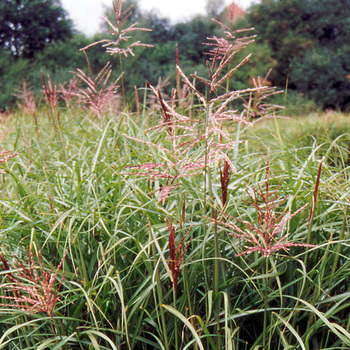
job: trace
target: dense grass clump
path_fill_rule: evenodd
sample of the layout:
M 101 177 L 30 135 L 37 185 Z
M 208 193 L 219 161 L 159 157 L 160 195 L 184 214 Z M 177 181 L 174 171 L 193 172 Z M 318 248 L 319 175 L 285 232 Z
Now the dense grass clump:
M 2 163 L 0 280 L 0 348 L 15 349 L 240 349 L 348 349 L 350 345 L 349 300 L 349 247 L 348 212 L 350 191 L 348 177 L 347 119 L 337 114 L 294 120 L 277 119 L 275 107 L 266 103 L 266 98 L 274 94 L 274 89 L 265 85 L 266 79 L 255 79 L 254 87 L 229 92 L 226 83 L 249 57 L 234 65 L 235 54 L 254 40 L 243 31 L 232 32 L 226 27 L 222 38 L 208 38 L 212 49 L 208 54 L 208 78 L 185 75 L 177 61 L 177 86 L 168 97 L 159 86 L 144 89 L 144 103 L 139 102 L 137 89 L 135 93 L 136 106 L 128 106 L 123 95 L 123 112 L 107 112 L 107 103 L 115 93 L 116 81 L 108 87 L 111 66 L 106 65 L 100 74 L 78 72 L 77 77 L 87 84 L 74 93 L 62 92 L 73 101 L 64 108 L 57 103 L 55 86 L 43 76 L 46 106 L 23 109 L 4 122 L 3 148 L 19 153 L 12 157 L 2 153 Z M 118 24 L 122 27 L 121 8 L 115 5 Z M 90 111 L 77 108 L 75 102 L 85 102 Z
M 140 165 L 161 162 L 163 149 L 169 145 L 167 132 L 154 129 L 145 136 L 145 128 L 157 122 L 153 114 L 138 117 L 127 113 L 98 120 L 83 114 L 61 113 L 60 137 L 44 111 L 38 117 L 39 133 L 29 117 L 16 114 L 8 124 L 4 147 L 20 153 L 5 164 L 3 178 L 1 239 L 2 243 L 1 302 L 1 345 L 6 348 L 94 348 L 175 349 L 192 347 L 201 348 L 253 348 L 259 345 L 271 348 L 347 348 L 350 341 L 348 319 L 349 241 L 347 221 L 349 189 L 347 159 L 348 151 L 338 143 L 340 138 L 326 141 L 327 134 L 317 135 L 323 124 L 317 115 L 313 119 L 314 140 L 307 145 L 303 136 L 293 142 L 285 140 L 309 120 L 264 122 L 240 133 L 241 141 L 235 158 L 236 172 L 231 171 L 226 190 L 226 203 L 222 201 L 225 168 L 208 167 L 206 191 L 203 173 L 183 177 L 164 199 L 159 194 L 168 181 L 163 178 L 150 180 L 150 175 L 143 175 Z M 28 289 L 35 286 L 40 289 L 41 283 L 30 277 L 30 269 L 40 277 L 40 271 L 54 271 L 64 259 L 51 284 L 52 294 L 58 293 L 51 315 L 34 307 L 30 309 Z M 204 150 L 194 145 L 189 152 L 197 159 Z M 267 238 L 264 223 L 275 225 Z M 270 253 L 263 249 L 267 243 L 278 248 Z M 231 129 L 236 139 L 237 126 Z M 26 275 L 21 274 L 24 268 L 29 269 Z M 342 149 L 338 155 L 332 149 Z M 28 259 L 27 249 L 33 253 Z

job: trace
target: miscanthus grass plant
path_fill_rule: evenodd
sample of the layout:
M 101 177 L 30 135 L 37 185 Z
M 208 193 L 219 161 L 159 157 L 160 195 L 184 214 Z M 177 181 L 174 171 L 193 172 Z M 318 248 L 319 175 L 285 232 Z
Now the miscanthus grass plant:
M 155 96 L 151 107 L 145 102 L 135 114 L 129 111 L 107 114 L 104 109 L 89 111 L 51 105 L 35 109 L 35 119 L 27 113 L 17 112 L 8 122 L 2 148 L 13 152 L 2 154 L 0 289 L 0 348 L 7 349 L 297 349 L 348 349 L 350 345 L 349 298 L 349 244 L 348 211 L 350 196 L 347 133 L 330 138 L 324 128 L 315 128 L 314 137 L 306 139 L 291 120 L 277 119 L 264 98 L 275 92 L 263 84 L 264 79 L 257 79 L 255 87 L 240 91 L 226 91 L 227 82 L 244 62 L 235 62 L 235 52 L 253 40 L 246 32 L 232 32 L 224 26 L 222 38 L 208 38 L 207 77 L 185 76 L 178 59 L 176 87 L 168 98 L 160 86 L 150 86 L 146 94 Z M 107 79 L 111 68 L 109 64 L 98 78 L 80 73 L 92 90 L 78 91 L 90 101 L 105 89 L 109 97 L 116 88 L 115 82 L 108 88 Z M 57 90 L 46 81 L 46 97 Z M 116 13 L 121 14 L 121 1 L 115 4 Z M 317 116 L 312 124 L 323 125 Z M 102 89 L 93 91 L 100 81 Z

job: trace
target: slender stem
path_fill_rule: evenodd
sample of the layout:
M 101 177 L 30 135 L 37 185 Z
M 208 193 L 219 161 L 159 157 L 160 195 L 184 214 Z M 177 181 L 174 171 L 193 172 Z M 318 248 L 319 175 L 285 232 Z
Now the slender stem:
M 36 112 L 35 110 L 32 114 L 34 120 L 36 133 L 37 137 L 39 137 L 38 121 L 37 119 Z
M 56 322 L 56 321 L 53 316 L 54 315 L 50 315 L 51 318 L 53 322 L 53 324 L 51 324 L 54 334 L 57 336 L 57 329 L 58 331 L 58 335 L 62 341 L 63 338 L 62 337 L 62 334 L 64 334 L 62 327 L 62 323 L 60 322 Z
M 266 258 L 265 261 L 265 268 L 264 287 L 264 311 L 263 330 L 263 348 L 264 350 L 266 346 L 267 330 L 267 316 L 268 302 L 268 279 L 267 275 L 269 270 L 268 269 L 268 258 Z
M 218 296 L 220 280 L 220 264 L 219 257 L 220 259 L 219 245 L 218 232 L 217 228 L 217 224 L 215 221 L 214 230 L 214 237 L 215 237 L 214 241 L 215 245 L 215 251 L 214 270 L 214 290 L 216 297 Z M 217 210 L 215 213 L 215 219 L 217 216 Z
M 159 325 L 163 332 L 163 337 L 165 348 L 167 350 L 169 350 L 168 339 L 167 334 L 165 317 L 162 305 L 163 305 L 163 297 L 161 281 L 157 261 L 157 250 L 155 244 L 152 244 L 152 251 L 154 259 L 154 268 L 156 269 L 155 274 L 157 288 L 157 292 L 159 300 L 159 304 L 161 320 L 161 324 Z M 148 224 L 150 232 L 151 237 L 154 241 L 156 237 L 153 237 L 152 230 L 150 223 L 150 222 Z
M 220 260 L 219 243 L 217 226 L 217 222 L 215 222 L 214 229 L 214 240 L 215 248 L 214 271 L 214 292 L 216 300 L 216 304 L 215 302 L 216 308 L 215 312 L 216 324 L 216 332 L 218 336 L 217 339 L 217 349 L 221 349 L 221 340 L 219 335 L 220 331 L 220 312 L 221 302 L 220 304 L 221 299 L 219 295 L 220 275 Z M 215 220 L 217 217 L 217 209 L 215 212 Z
M 194 300 L 192 302 L 189 287 L 189 283 L 187 273 L 186 265 L 185 264 L 182 268 L 182 272 L 184 287 L 184 289 L 186 293 L 188 309 L 189 315 L 193 315 L 193 305 L 196 305 Z M 194 318 L 191 318 L 191 323 L 195 329 L 196 326 L 196 323 Z M 197 350 L 198 350 L 198 346 L 197 341 L 194 345 L 194 349 Z
M 179 349 L 178 342 L 178 333 L 177 322 L 177 318 L 175 318 L 174 321 L 174 329 L 175 345 L 175 349 Z M 174 288 L 173 289 L 173 305 L 175 310 L 176 308 L 177 301 L 176 296 L 176 292 Z
M 123 66 L 122 59 L 121 55 L 119 55 L 120 67 L 121 76 L 122 88 L 122 93 L 123 99 L 124 111 L 126 108 L 126 104 L 125 87 L 124 83 Z
M 167 349 L 168 350 L 169 348 L 168 343 L 168 339 L 167 334 L 165 317 L 162 306 L 163 302 L 163 296 L 161 282 L 158 268 L 157 267 L 156 275 L 157 291 L 158 293 L 160 310 L 161 320 L 162 326 L 161 327 L 163 331 L 163 336 L 166 350 Z M 153 252 L 154 254 L 156 249 L 153 245 Z
M 147 96 L 147 85 L 145 85 L 144 92 L 143 102 L 142 111 L 142 119 L 141 123 L 142 127 L 142 131 L 146 130 L 145 129 L 146 112 Z
M 335 256 L 332 269 L 331 276 L 329 283 L 329 293 L 331 290 L 332 286 L 334 277 L 342 250 L 342 242 L 345 236 L 345 233 L 347 226 L 348 221 L 349 203 L 346 208 L 346 210 L 343 221 L 342 228 L 339 238 L 339 242 L 337 247 L 336 249 Z M 349 317 L 346 327 L 346 331 L 349 332 L 350 328 L 350 319 Z M 346 344 L 344 341 L 342 344 L 342 348 L 346 348 Z
M 203 210 L 204 218 L 204 222 L 205 224 L 206 220 L 205 218 L 207 213 L 206 212 L 206 206 L 207 186 L 207 162 L 208 152 L 207 147 L 208 149 L 208 142 L 206 137 L 205 142 L 205 152 L 204 171 L 204 184 L 203 188 L 204 200 L 204 206 Z M 204 234 L 206 231 L 206 227 L 204 227 Z
M 321 175 L 322 165 L 324 158 L 321 159 L 319 166 L 316 181 L 314 190 L 313 195 L 311 201 L 311 205 L 309 217 L 308 221 L 308 226 L 307 239 L 306 243 L 310 245 L 311 240 L 312 226 L 314 218 L 315 211 L 316 211 L 318 191 L 319 187 L 320 179 Z M 308 254 L 305 254 L 304 263 L 306 267 L 307 265 Z
M 349 209 L 349 205 L 347 205 L 342 225 L 342 229 L 339 236 L 339 242 L 337 246 L 331 274 L 329 284 L 329 291 L 331 288 L 331 286 L 333 282 L 333 278 L 336 270 L 337 269 L 340 256 L 340 255 L 342 251 L 342 242 L 344 239 L 345 233 L 347 226 L 348 215 Z
M 235 142 L 236 140 L 235 147 L 233 157 L 233 163 L 235 167 L 237 167 L 238 159 L 239 146 L 240 136 L 241 126 L 241 122 L 242 121 L 238 122 L 237 129 L 236 137 Z M 241 117 L 243 117 L 243 111 L 241 114 Z

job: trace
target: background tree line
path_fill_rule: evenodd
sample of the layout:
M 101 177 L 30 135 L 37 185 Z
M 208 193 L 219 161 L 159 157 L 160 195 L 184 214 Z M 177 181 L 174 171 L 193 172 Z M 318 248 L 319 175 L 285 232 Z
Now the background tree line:
M 296 94 L 309 98 L 323 108 L 349 109 L 350 102 L 350 0 L 262 0 L 247 10 L 246 17 L 234 24 L 236 28 L 255 27 L 256 41 L 246 49 L 253 54 L 249 63 L 240 69 L 230 80 L 230 89 L 246 87 L 250 77 L 264 76 L 270 67 L 273 69 L 269 79 L 272 84 Z M 84 54 L 79 49 L 108 35 L 104 28 L 92 38 L 87 38 L 84 34 L 76 32 L 61 5 L 59 0 L 5 0 L 0 3 L 0 109 L 12 108 L 15 104 L 15 94 L 23 79 L 39 93 L 42 87 L 41 70 L 57 85 L 67 82 L 73 77 L 71 72 L 79 68 L 85 69 L 86 65 Z M 187 22 L 171 24 L 169 20 L 160 16 L 155 12 L 142 13 L 136 0 L 123 1 L 125 7 L 134 5 L 133 17 L 128 18 L 129 23 L 137 22 L 140 26 L 152 29 L 152 32 L 138 32 L 136 39 L 154 45 L 152 49 L 141 47 L 135 48 L 135 55 L 127 58 L 109 57 L 101 46 L 94 46 L 87 51 L 91 65 L 97 73 L 109 60 L 113 64 L 115 77 L 120 74 L 121 62 L 125 77 L 124 82 L 128 97 L 132 94 L 134 86 L 141 87 L 147 82 L 156 85 L 160 76 L 174 83 L 175 77 L 176 45 L 178 45 L 180 63 L 185 73 L 196 73 L 204 78 L 207 72 L 203 53 L 207 48 L 203 45 L 209 36 L 220 35 L 220 28 L 210 19 L 214 16 L 225 22 L 225 17 L 222 11 L 222 1 L 209 0 L 207 4 L 207 16 L 197 16 Z M 112 7 L 105 15 L 113 18 Z

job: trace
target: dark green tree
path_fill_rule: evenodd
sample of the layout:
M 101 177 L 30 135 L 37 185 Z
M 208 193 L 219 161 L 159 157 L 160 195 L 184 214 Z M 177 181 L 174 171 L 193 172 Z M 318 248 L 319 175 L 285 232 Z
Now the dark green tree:
M 308 32 L 312 36 L 314 40 L 317 40 L 319 46 L 335 49 L 350 43 L 350 0 L 304 0 L 301 7 L 301 16 Z
M 306 95 L 319 102 L 325 108 L 350 109 L 350 65 L 349 61 L 350 49 L 350 0 L 304 0 L 301 7 L 301 17 L 305 24 L 305 28 L 312 38 L 314 44 L 309 47 L 296 58 L 293 64 L 293 68 L 291 74 L 291 86 Z
M 268 45 L 271 51 L 271 58 L 278 63 L 270 76 L 270 80 L 276 85 L 283 87 L 285 86 L 289 76 L 292 63 L 295 58 L 313 44 L 313 38 L 307 30 L 306 24 L 303 20 L 301 6 L 303 0 L 262 0 L 262 2 L 251 7 L 247 16 L 248 24 L 255 28 L 255 34 L 257 34 L 256 42 L 260 44 L 264 44 Z
M 336 49 L 332 49 L 325 47 L 319 47 L 308 51 L 301 57 L 294 62 L 291 77 L 292 87 L 304 95 L 318 102 L 323 108 L 340 109 L 344 110 L 350 108 L 350 45 Z
M 16 57 L 33 58 L 36 52 L 43 50 L 46 44 L 50 43 L 63 41 L 72 36 L 72 22 L 67 18 L 67 14 L 63 8 L 59 0 L 1 0 L 0 5 L 0 46 L 8 50 Z
M 157 12 L 151 11 L 144 14 L 139 19 L 139 23 L 141 27 L 151 29 L 151 32 L 142 32 L 143 38 L 143 42 L 153 43 L 167 43 L 170 39 L 170 30 L 172 27 L 169 19 L 164 17 L 160 17 Z
M 209 49 L 202 44 L 208 42 L 208 37 L 212 37 L 215 31 L 219 26 L 208 17 L 202 16 L 196 16 L 191 21 L 175 24 L 171 31 L 172 39 L 175 43 L 178 43 L 180 56 L 182 65 L 189 61 L 192 66 L 201 63 L 205 64 L 204 52 Z
M 249 24 L 256 28 L 257 42 L 269 46 L 272 58 L 276 63 L 270 78 L 274 84 L 283 87 L 288 83 L 290 88 L 296 90 L 313 99 L 325 108 L 339 108 L 344 109 L 349 107 L 350 71 L 348 60 L 350 41 L 350 0 L 264 0 L 259 4 L 252 6 L 247 17 Z

